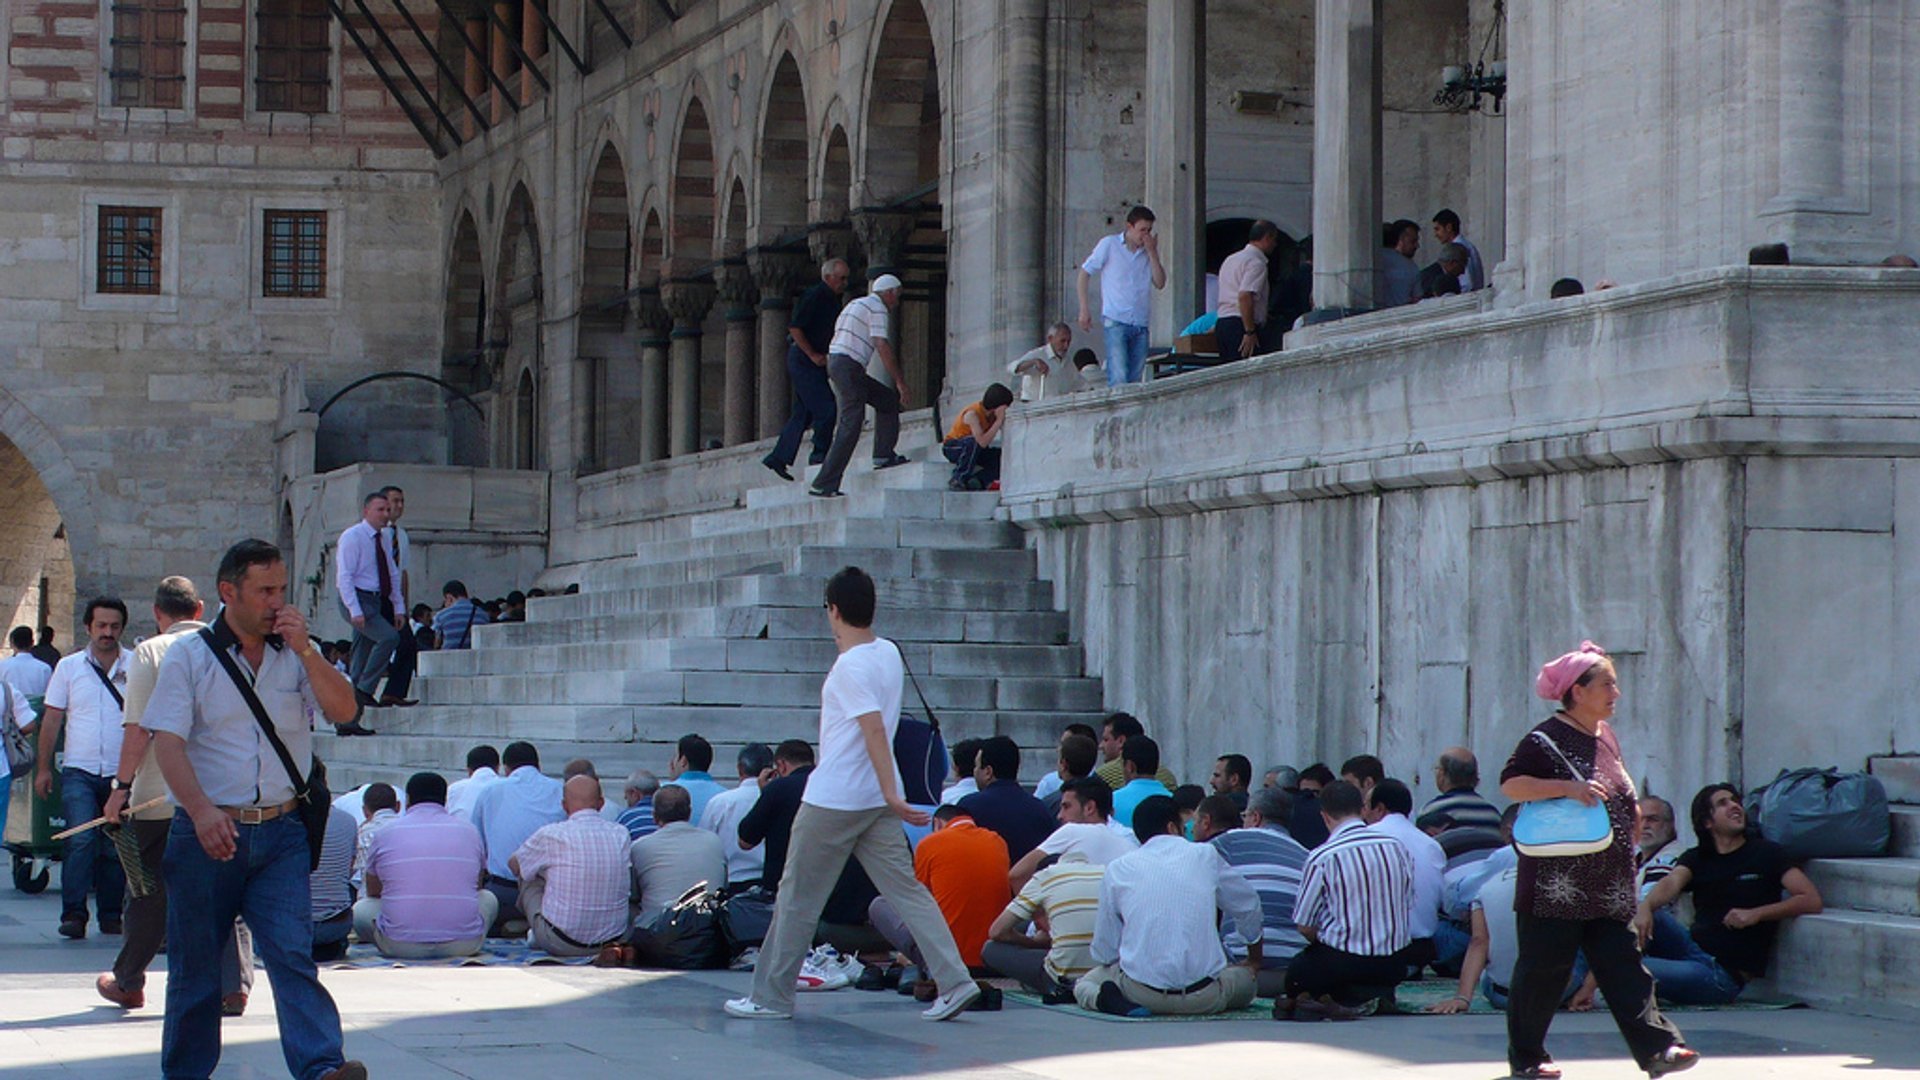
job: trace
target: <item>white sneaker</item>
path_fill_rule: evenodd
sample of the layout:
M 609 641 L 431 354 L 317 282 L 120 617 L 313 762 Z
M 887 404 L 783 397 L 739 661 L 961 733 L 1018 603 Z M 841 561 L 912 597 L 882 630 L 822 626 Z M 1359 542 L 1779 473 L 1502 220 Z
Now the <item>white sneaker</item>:
M 747 996 L 726 1001 L 723 1007 L 725 1014 L 736 1018 L 762 1020 L 792 1020 L 792 1014 L 771 1009 L 760 1005 Z
M 963 1011 L 981 995 L 980 987 L 976 981 L 969 979 L 953 992 L 936 997 L 931 1005 L 922 1012 L 922 1018 L 931 1021 L 942 1021 L 950 1019 Z
M 804 960 L 796 981 L 796 989 L 802 991 L 828 991 L 840 989 L 850 984 L 852 980 L 846 975 L 837 962 L 837 958 L 821 957 L 818 950 Z

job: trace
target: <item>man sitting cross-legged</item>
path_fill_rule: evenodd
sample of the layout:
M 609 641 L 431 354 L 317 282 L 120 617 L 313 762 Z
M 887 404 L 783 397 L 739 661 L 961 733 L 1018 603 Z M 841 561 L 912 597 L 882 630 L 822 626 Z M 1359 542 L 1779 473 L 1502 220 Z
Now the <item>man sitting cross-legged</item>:
M 1687 1005 L 1727 1004 L 1735 1000 L 1750 980 L 1764 975 L 1778 923 L 1795 916 L 1822 912 L 1823 899 L 1805 872 L 1792 865 L 1779 845 L 1762 837 L 1748 837 L 1746 816 L 1737 790 L 1728 784 L 1712 784 L 1694 797 L 1690 814 L 1698 845 L 1681 855 L 1669 874 L 1659 881 L 1641 903 L 1634 924 L 1646 951 L 1645 963 L 1661 999 Z M 1694 896 L 1695 916 L 1690 933 L 1666 907 L 1685 890 Z
M 354 929 L 361 942 L 372 942 L 383 956 L 406 959 L 441 959 L 477 954 L 498 909 L 498 899 L 482 887 L 486 879 L 484 849 L 478 829 L 446 811 L 447 781 L 436 772 L 419 772 L 406 783 L 407 810 L 371 838 L 364 869 L 366 896 L 353 906 Z
M 1291 815 L 1291 795 L 1279 787 L 1255 790 L 1245 811 L 1237 812 L 1229 796 L 1216 794 L 1203 801 L 1195 816 L 1195 839 L 1213 845 L 1231 866 L 1240 872 L 1260 897 L 1262 913 L 1261 966 L 1256 975 L 1261 997 L 1277 997 L 1283 987 L 1288 963 L 1306 944 L 1293 920 L 1301 869 L 1309 853 L 1286 831 Z M 1229 927 L 1224 939 L 1230 955 L 1238 961 L 1246 955 L 1246 942 Z
M 1214 846 L 1188 843 L 1181 835 L 1178 813 L 1170 796 L 1154 796 L 1144 800 L 1134 809 L 1134 830 L 1143 847 L 1108 864 L 1101 887 L 1095 933 L 1089 952 L 1096 965 L 1074 984 L 1075 1001 L 1083 1008 L 1123 1015 L 1139 1012 L 1200 1016 L 1243 1007 L 1254 999 L 1261 956 L 1261 909 L 1258 895 L 1238 871 L 1229 866 Z M 1246 964 L 1230 964 L 1216 926 L 1216 913 L 1225 917 L 1249 944 Z
M 594 956 L 605 945 L 623 938 L 627 933 L 630 872 L 628 858 L 630 842 L 626 828 L 602 816 L 603 797 L 598 780 L 582 775 L 565 781 L 562 799 L 565 820 L 539 828 L 515 852 L 508 862 L 519 883 L 519 903 L 529 923 L 533 945 L 555 956 Z
M 1276 1019 L 1350 1018 L 1372 1012 L 1376 1001 L 1409 975 L 1404 952 L 1412 940 L 1410 925 L 1414 891 L 1414 867 L 1405 847 L 1394 837 L 1367 827 L 1362 819 L 1363 799 L 1360 789 L 1344 780 L 1328 784 L 1319 791 L 1319 804 L 1330 838 L 1311 853 L 1305 863 L 1294 918 L 1308 944 L 1289 965 L 1283 997 L 1275 1002 Z
M 718 835 L 690 823 L 691 793 L 676 784 L 660 787 L 652 802 L 657 831 L 631 842 L 630 855 L 637 908 L 634 925 L 643 928 L 649 927 L 692 887 L 705 883 L 710 889 L 719 890 L 726 886 L 727 868 L 725 849 Z
M 1157 778 L 1159 771 L 1159 749 L 1155 741 L 1143 734 L 1129 738 L 1121 750 L 1122 774 L 1125 782 L 1115 789 L 1113 819 L 1124 828 L 1132 828 L 1134 808 L 1144 799 L 1157 796 L 1173 797 L 1173 791 Z
M 1013 865 L 1008 876 L 1012 890 L 1018 893 L 1047 859 L 1078 853 L 1092 864 L 1103 866 L 1140 847 L 1132 832 L 1115 828 L 1110 821 L 1113 794 L 1103 780 L 1089 776 L 1068 783 L 1062 788 L 1058 818 L 1060 825 L 1034 849 Z
M 1065 1001 L 1074 982 L 1094 965 L 1090 953 L 1105 867 L 1087 862 L 1086 856 L 1075 851 L 1033 875 L 989 928 L 989 939 L 981 952 L 985 966 L 1001 975 L 1019 980 L 1029 989 L 1051 1000 Z
M 973 769 L 978 791 L 959 800 L 958 806 L 980 826 L 996 833 L 1005 841 L 1011 858 L 1020 859 L 1036 848 L 1056 827 L 1056 822 L 1040 801 L 1021 787 L 1017 779 L 1020 753 L 1017 743 L 1010 736 L 998 735 L 981 741 Z
M 934 898 L 964 962 L 971 968 L 982 967 L 982 952 L 991 924 L 1010 900 L 1007 878 L 1009 864 L 1006 841 L 998 834 L 980 826 L 957 805 L 939 806 L 933 817 L 933 830 L 914 851 L 914 875 Z M 869 910 L 872 923 L 899 952 L 924 971 L 923 957 L 912 932 L 888 898 L 881 896 L 872 901 Z

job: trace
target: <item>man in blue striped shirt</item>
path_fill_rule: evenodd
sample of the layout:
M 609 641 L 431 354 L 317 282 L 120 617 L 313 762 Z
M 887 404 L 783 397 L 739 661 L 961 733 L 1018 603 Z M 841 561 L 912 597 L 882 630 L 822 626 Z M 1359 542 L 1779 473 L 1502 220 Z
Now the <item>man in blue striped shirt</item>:
M 1229 795 L 1214 795 L 1202 802 L 1195 816 L 1195 839 L 1213 844 L 1229 865 L 1240 871 L 1259 896 L 1262 910 L 1262 963 L 1257 975 L 1258 996 L 1277 997 L 1282 989 L 1288 964 L 1307 944 L 1294 922 L 1294 910 L 1307 850 L 1286 832 L 1291 813 L 1291 796 L 1281 788 L 1273 787 L 1253 791 L 1246 811 L 1238 811 Z M 1247 944 L 1229 927 L 1222 938 L 1233 960 L 1244 961 Z
M 1303 867 L 1294 918 L 1308 944 L 1289 964 L 1282 998 L 1276 1001 L 1275 1017 L 1296 1019 L 1347 1018 L 1372 1013 L 1377 1002 L 1408 976 L 1408 963 L 1400 954 L 1412 943 L 1413 863 L 1404 846 L 1390 835 L 1369 829 L 1362 818 L 1363 798 L 1359 788 L 1344 780 L 1325 785 L 1319 793 L 1319 804 L 1330 838 L 1310 854 Z

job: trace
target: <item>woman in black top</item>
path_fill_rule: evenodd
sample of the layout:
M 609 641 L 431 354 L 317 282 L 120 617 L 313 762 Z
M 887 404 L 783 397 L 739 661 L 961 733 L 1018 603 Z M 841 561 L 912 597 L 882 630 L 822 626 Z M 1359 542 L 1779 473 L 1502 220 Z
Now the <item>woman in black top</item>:
M 1589 806 L 1604 802 L 1612 825 L 1612 843 L 1593 854 L 1542 858 L 1520 855 L 1515 903 L 1518 954 L 1509 983 L 1509 1059 L 1513 1077 L 1547 1080 L 1561 1076 L 1543 1042 L 1572 970 L 1576 952 L 1582 949 L 1612 1014 L 1638 1064 L 1654 1078 L 1689 1067 L 1698 1059 L 1655 1003 L 1653 981 L 1642 962 L 1632 923 L 1637 907 L 1634 860 L 1636 791 L 1609 723 L 1620 693 L 1614 666 L 1599 647 L 1584 641 L 1580 648 L 1542 666 L 1535 691 L 1561 708 L 1522 739 L 1501 774 L 1501 792 L 1516 803 L 1567 797 Z

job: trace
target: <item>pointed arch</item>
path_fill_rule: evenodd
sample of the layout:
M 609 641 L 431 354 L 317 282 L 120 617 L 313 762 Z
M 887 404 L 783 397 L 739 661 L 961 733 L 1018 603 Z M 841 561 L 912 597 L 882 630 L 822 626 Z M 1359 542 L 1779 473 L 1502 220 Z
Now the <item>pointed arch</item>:
M 877 43 L 869 67 L 860 180 L 861 205 L 876 206 L 890 203 L 939 178 L 942 158 L 942 111 L 933 30 L 919 0 L 894 0 L 877 23 Z
M 583 233 L 584 246 L 581 279 L 581 317 L 596 323 L 620 323 L 625 305 L 614 306 L 630 286 L 634 265 L 633 231 L 629 214 L 630 205 L 625 167 L 616 145 L 604 143 L 589 179 Z
M 676 138 L 669 198 L 670 209 L 667 253 L 674 266 L 674 276 L 704 272 L 714 260 L 716 177 L 712 129 L 707 108 L 698 92 L 690 85 L 687 103 Z
M 448 261 L 440 378 L 470 394 L 484 390 L 488 381 L 488 354 L 489 326 L 487 274 L 476 219 L 471 208 L 462 207 L 456 215 Z M 479 467 L 487 463 L 485 422 L 455 401 L 445 411 L 447 464 Z
M 850 142 L 844 127 L 837 124 L 830 128 L 823 140 L 820 158 L 819 180 L 814 200 L 813 219 L 817 222 L 845 222 L 851 209 L 852 189 L 852 159 Z
M 799 66 L 792 53 L 783 48 L 774 64 L 762 107 L 757 180 L 758 217 L 752 242 L 761 245 L 771 245 L 800 234 L 807 223 L 809 175 L 809 122 L 805 91 Z

